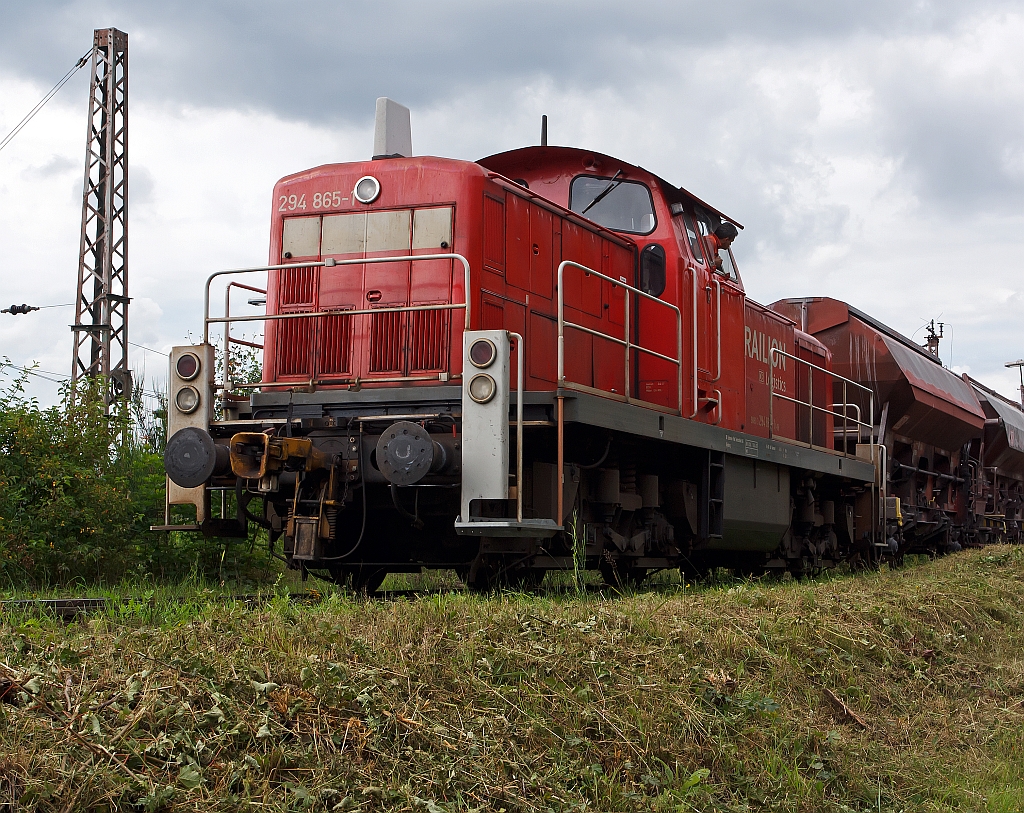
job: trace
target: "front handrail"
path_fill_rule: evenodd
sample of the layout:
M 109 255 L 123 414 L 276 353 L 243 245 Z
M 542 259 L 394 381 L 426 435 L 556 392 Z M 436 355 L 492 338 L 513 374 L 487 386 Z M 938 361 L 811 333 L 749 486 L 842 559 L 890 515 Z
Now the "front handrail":
M 508 336 L 515 340 L 517 355 L 517 386 L 516 421 L 517 454 L 516 463 L 516 500 L 517 522 L 522 523 L 523 519 L 523 424 L 524 398 L 524 341 L 522 335 L 508 330 Z
M 226 393 L 235 387 L 230 379 L 230 343 L 240 343 L 229 336 L 231 322 L 263 322 L 297 318 L 320 318 L 342 314 L 349 316 L 372 314 L 438 310 L 465 309 L 465 328 L 470 329 L 470 263 L 463 255 L 456 253 L 357 258 L 342 260 L 328 259 L 320 261 L 231 269 L 215 272 L 208 276 L 204 290 L 204 314 L 203 343 L 209 344 L 210 325 L 224 323 L 223 380 L 217 383 L 217 388 Z M 314 311 L 294 313 L 247 316 L 231 316 L 229 310 L 229 296 L 231 286 L 248 288 L 255 291 L 263 291 L 232 281 L 227 284 L 225 294 L 225 317 L 210 317 L 210 306 L 211 285 L 214 279 L 222 276 L 305 268 L 423 261 L 444 259 L 459 260 L 464 268 L 464 302 L 365 309 Z
M 874 463 L 874 431 L 873 422 L 874 394 L 872 390 L 839 374 L 773 346 L 769 352 L 771 372 L 769 376 L 770 397 L 769 410 L 769 437 L 775 438 L 774 419 L 774 402 L 775 398 L 808 408 L 810 417 L 809 428 L 810 435 L 807 445 L 813 448 L 813 418 L 815 411 L 843 419 L 844 437 L 847 425 L 851 422 L 858 427 L 867 428 L 871 451 L 871 458 Z M 808 378 L 808 401 L 803 401 L 778 393 L 775 389 L 776 376 L 774 372 L 777 356 L 788 358 L 811 369 Z M 831 409 L 813 404 L 813 373 L 816 370 L 842 382 L 842 401 L 831 405 Z M 869 422 L 863 422 L 858 404 L 848 401 L 847 386 L 852 386 L 866 393 L 869 399 Z M 857 407 L 857 418 L 852 418 L 849 414 L 850 407 Z M 844 443 L 843 456 L 851 456 L 847 451 Z M 791 441 L 804 443 L 797 438 L 786 438 Z M 837 412 L 836 408 L 842 408 L 843 412 Z
M 682 334 L 682 316 L 679 308 L 635 287 L 572 261 L 566 260 L 560 263 L 557 270 L 557 317 L 558 321 L 557 378 L 559 387 L 566 387 L 565 369 L 564 332 L 567 327 L 610 341 L 624 348 L 625 398 L 627 402 L 643 401 L 631 398 L 630 387 L 631 382 L 630 351 L 634 350 L 659 358 L 677 366 L 677 382 L 678 414 L 682 415 L 683 393 Z M 565 320 L 564 283 L 564 272 L 567 267 L 575 268 L 626 290 L 624 298 L 624 339 Z M 630 293 L 661 305 L 676 313 L 677 353 L 675 358 L 632 342 L 630 335 Z

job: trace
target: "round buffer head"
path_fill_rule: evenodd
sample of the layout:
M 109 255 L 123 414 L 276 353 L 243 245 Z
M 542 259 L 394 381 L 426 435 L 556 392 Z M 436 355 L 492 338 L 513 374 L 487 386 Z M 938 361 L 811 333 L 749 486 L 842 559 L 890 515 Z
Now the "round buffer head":
M 198 427 L 185 427 L 177 432 L 168 440 L 164 456 L 165 471 L 170 479 L 179 486 L 186 488 L 193 488 L 204 484 L 213 476 L 218 467 L 218 458 L 223 462 L 228 453 L 226 447 L 218 447 L 208 432 Z
M 421 480 L 430 470 L 434 460 L 434 443 L 424 428 L 417 424 L 406 421 L 399 421 L 390 426 L 381 436 L 376 447 L 376 459 L 378 467 L 388 481 L 399 486 L 413 485 Z

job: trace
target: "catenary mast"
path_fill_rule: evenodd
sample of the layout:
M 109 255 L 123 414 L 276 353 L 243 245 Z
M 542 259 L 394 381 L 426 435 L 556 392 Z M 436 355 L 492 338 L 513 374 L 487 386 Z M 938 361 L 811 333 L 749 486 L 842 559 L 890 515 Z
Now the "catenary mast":
M 114 28 L 94 30 L 83 200 L 83 207 L 75 323 L 72 327 L 74 337 L 72 382 L 99 376 L 106 380 L 105 399 L 108 407 L 118 398 L 130 395 L 131 374 L 128 364 L 127 212 L 128 196 L 127 131 L 128 34 Z

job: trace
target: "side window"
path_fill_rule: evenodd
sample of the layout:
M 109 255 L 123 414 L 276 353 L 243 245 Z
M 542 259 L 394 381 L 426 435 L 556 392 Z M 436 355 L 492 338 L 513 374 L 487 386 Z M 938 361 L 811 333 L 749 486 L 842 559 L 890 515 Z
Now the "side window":
M 686 231 L 692 254 L 697 262 L 703 264 L 704 258 L 701 248 L 697 230 L 692 216 L 687 212 L 683 216 Z
M 709 236 L 722 222 L 720 218 L 711 215 L 700 207 L 695 207 L 697 227 L 704 243 L 709 249 L 709 260 L 714 266 L 714 257 L 710 257 L 710 245 L 708 241 Z M 718 255 L 722 260 L 722 267 L 719 273 L 733 282 L 738 282 L 739 278 L 732 255 L 730 250 L 719 250 Z
M 655 244 L 650 244 L 643 249 L 640 256 L 640 270 L 641 290 L 653 296 L 661 296 L 666 286 L 666 254 L 662 246 Z
M 739 282 L 739 276 L 734 257 L 731 249 L 718 252 L 723 260 L 723 272 L 728 275 L 729 280 L 735 283 Z

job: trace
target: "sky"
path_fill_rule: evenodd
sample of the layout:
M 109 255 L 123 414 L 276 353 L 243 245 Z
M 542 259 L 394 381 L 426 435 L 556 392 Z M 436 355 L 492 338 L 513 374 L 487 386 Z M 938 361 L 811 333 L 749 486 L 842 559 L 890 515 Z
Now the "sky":
M 549 142 L 613 154 L 684 187 L 745 225 L 734 249 L 749 297 L 763 303 L 794 296 L 831 296 L 848 302 L 920 342 L 929 319 L 946 324 L 940 353 L 945 364 L 1016 398 L 1020 379 L 1003 363 L 1024 357 L 1024 48 L 1024 2 L 823 2 L 816 0 L 693 2 L 344 2 L 53 2 L 0 0 L 0 136 L 6 134 L 91 45 L 93 29 L 114 26 L 129 33 L 129 280 L 131 341 L 132 363 L 152 390 L 165 380 L 167 348 L 201 336 L 203 280 L 213 270 L 266 263 L 273 182 L 280 177 L 318 164 L 366 159 L 372 153 L 374 100 L 386 95 L 411 108 L 414 152 L 471 160 L 538 142 L 540 116 L 549 115 Z M 79 72 L 0 155 L 0 304 L 58 305 L 75 300 L 88 89 L 88 69 Z M 72 308 L 51 308 L 24 316 L 0 315 L 0 356 L 66 377 L 70 371 Z M 56 384 L 35 377 L 30 391 L 46 403 L 56 398 Z

